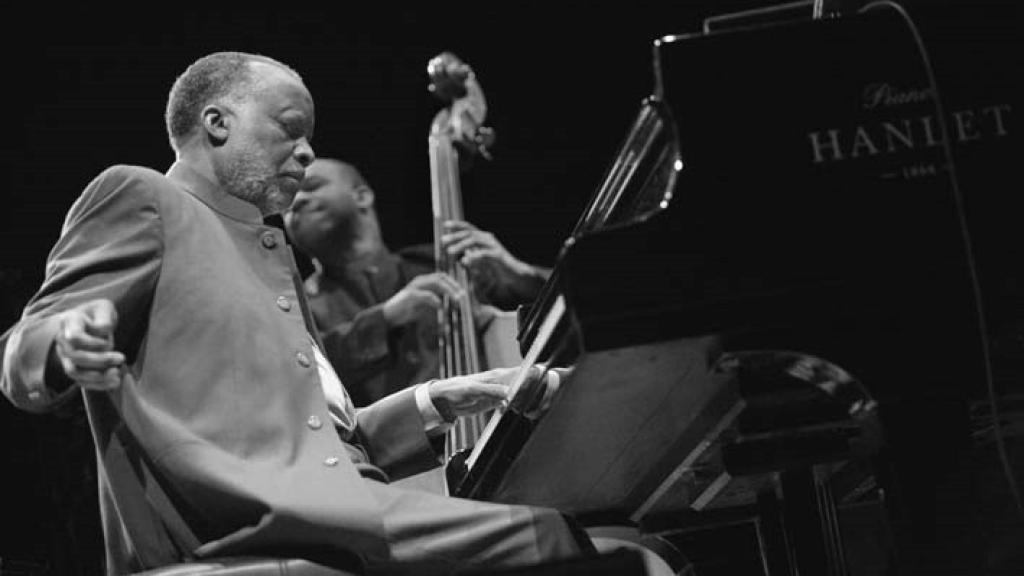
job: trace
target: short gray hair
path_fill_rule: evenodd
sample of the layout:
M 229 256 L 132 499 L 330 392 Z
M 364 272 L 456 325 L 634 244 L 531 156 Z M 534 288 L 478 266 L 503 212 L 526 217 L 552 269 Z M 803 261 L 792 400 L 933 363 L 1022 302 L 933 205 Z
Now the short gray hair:
M 203 108 L 216 99 L 235 94 L 244 97 L 254 84 L 250 62 L 261 62 L 277 66 L 289 72 L 301 81 L 301 77 L 290 67 L 276 60 L 262 55 L 237 52 L 218 52 L 203 57 L 195 61 L 176 79 L 169 93 L 165 116 L 166 127 L 171 147 L 177 152 L 180 145 L 200 123 L 200 114 Z

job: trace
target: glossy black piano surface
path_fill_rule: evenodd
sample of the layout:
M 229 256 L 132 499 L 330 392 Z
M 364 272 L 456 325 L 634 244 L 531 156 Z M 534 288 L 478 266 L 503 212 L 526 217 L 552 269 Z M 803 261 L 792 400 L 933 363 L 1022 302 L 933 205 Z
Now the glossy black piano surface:
M 551 506 L 582 515 L 610 512 L 637 521 L 650 513 L 745 503 L 769 485 L 755 482 L 736 492 L 695 481 L 697 467 L 716 467 L 735 486 L 743 476 L 790 467 L 783 443 L 738 456 L 720 451 L 752 421 L 781 418 L 788 412 L 782 399 L 764 411 L 750 408 L 772 395 L 750 395 L 739 382 L 716 369 L 722 353 L 739 350 L 793 350 L 834 363 L 863 384 L 861 401 L 885 406 L 942 403 L 961 394 L 965 382 L 983 379 L 975 303 L 941 113 L 924 61 L 906 24 L 895 11 L 880 10 L 845 19 L 796 23 L 661 39 L 653 48 L 657 91 L 647 103 L 559 258 L 554 276 L 521 328 L 521 345 L 540 359 L 576 367 L 543 419 L 493 424 L 492 436 L 474 451 L 473 468 L 455 493 L 463 496 Z M 877 429 L 847 412 L 820 419 L 819 462 L 840 461 Z M 565 306 L 564 318 L 544 343 L 537 338 L 556 301 Z M 795 403 L 791 413 L 815 414 L 814 403 Z

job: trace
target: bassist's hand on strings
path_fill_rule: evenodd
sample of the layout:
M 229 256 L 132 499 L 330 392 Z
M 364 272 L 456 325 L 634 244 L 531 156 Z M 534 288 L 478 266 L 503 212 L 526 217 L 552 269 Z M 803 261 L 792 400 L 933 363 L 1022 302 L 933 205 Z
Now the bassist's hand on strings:
M 411 323 L 426 314 L 432 313 L 442 305 L 443 298 L 447 297 L 454 300 L 461 298 L 464 292 L 453 278 L 444 273 L 438 272 L 417 276 L 398 292 L 384 303 L 382 311 L 385 319 L 391 327 L 395 327 Z
M 459 259 L 460 263 L 469 270 L 475 286 L 483 292 L 499 299 L 531 300 L 545 281 L 547 275 L 545 271 L 520 260 L 510 253 L 492 233 L 478 229 L 470 223 L 459 220 L 449 220 L 444 223 L 445 232 L 441 237 L 441 243 L 449 255 Z

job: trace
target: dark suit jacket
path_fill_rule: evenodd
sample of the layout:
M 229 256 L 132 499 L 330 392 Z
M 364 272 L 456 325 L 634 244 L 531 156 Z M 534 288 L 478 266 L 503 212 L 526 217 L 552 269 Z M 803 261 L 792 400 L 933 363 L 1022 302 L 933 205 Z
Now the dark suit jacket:
M 264 224 L 256 207 L 227 194 L 180 162 L 166 176 L 145 168 L 118 165 L 103 172 L 87 188 L 69 212 L 60 237 L 48 259 L 45 282 L 8 338 L 1 387 L 16 406 L 40 412 L 76 393 L 76 387 L 59 394 L 52 392 L 59 370 L 46 368 L 61 311 L 96 298 L 112 299 L 119 314 L 114 346 L 129 357 L 122 385 L 112 392 L 84 392 L 98 452 L 102 512 L 111 573 L 161 565 L 192 556 L 258 553 L 266 549 L 387 555 L 378 510 L 349 454 L 353 449 L 331 425 L 313 354 L 308 317 L 291 256 L 281 231 Z M 395 477 L 418 472 L 437 464 L 410 388 L 360 411 L 352 443 L 358 442 L 374 464 Z
M 363 406 L 411 385 L 438 376 L 437 321 L 436 314 L 425 314 L 417 321 L 407 326 L 391 328 L 383 316 L 383 304 L 417 276 L 435 271 L 433 244 L 411 246 L 394 254 L 386 248 L 367 258 L 343 267 L 329 268 L 320 267 L 304 282 L 313 317 L 320 331 L 328 358 L 336 369 L 345 376 L 345 385 L 356 405 Z

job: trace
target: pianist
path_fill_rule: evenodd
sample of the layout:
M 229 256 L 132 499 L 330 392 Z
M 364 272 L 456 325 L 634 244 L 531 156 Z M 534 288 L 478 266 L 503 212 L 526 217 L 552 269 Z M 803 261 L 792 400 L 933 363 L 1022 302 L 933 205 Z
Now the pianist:
M 305 557 L 344 568 L 419 574 L 446 573 L 454 569 L 532 564 L 576 555 L 590 543 L 553 510 L 491 504 L 404 491 L 387 485 L 387 480 L 437 464 L 427 430 L 438 423 L 433 401 L 444 399 L 458 414 L 487 409 L 503 398 L 508 369 L 444 380 L 398 392 L 364 409 L 355 411 L 338 376 L 323 357 L 282 231 L 262 224 L 262 217 L 288 207 L 312 159 L 313 101 L 297 72 L 275 60 L 243 53 L 215 53 L 197 60 L 173 83 L 167 107 L 167 129 L 177 160 L 165 174 L 135 166 L 114 166 L 94 178 L 71 208 L 47 265 L 44 283 L 6 339 L 1 388 L 13 403 L 32 412 L 45 410 L 82 393 L 97 445 L 108 572 L 112 574 L 230 555 Z

